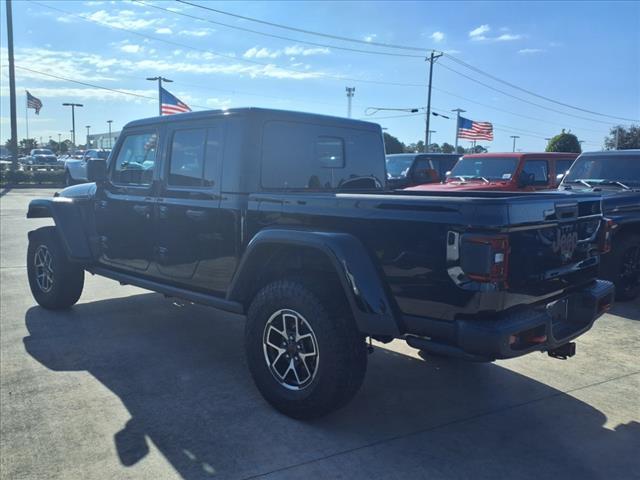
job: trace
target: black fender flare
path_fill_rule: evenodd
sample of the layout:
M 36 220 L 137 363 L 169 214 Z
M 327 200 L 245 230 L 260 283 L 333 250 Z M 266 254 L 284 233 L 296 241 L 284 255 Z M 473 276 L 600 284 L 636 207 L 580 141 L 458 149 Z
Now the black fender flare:
M 345 233 L 271 228 L 259 231 L 250 241 L 242 257 L 227 294 L 227 300 L 243 302 L 247 286 L 259 271 L 261 265 L 260 250 L 265 247 L 289 245 L 315 249 L 327 257 L 338 276 L 359 330 L 366 335 L 385 337 L 399 337 L 402 330 L 400 317 L 380 273 L 363 244 L 356 237 Z
M 62 197 L 55 197 L 51 199 L 35 199 L 30 202 L 27 214 L 27 218 L 53 218 L 57 232 L 69 259 L 73 261 L 84 262 L 88 262 L 92 261 L 93 257 L 85 227 L 85 220 L 82 214 L 81 209 L 77 202 L 70 198 Z M 31 232 L 29 232 L 29 240 L 31 237 Z

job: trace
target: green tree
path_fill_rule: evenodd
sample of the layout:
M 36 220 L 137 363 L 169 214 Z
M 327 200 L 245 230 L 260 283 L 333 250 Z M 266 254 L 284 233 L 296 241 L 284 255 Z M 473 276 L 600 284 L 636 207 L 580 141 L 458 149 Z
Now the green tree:
M 605 139 L 605 148 L 608 150 L 616 149 L 616 131 L 618 136 L 617 143 L 617 148 L 621 150 L 632 149 L 640 149 L 640 125 L 632 125 L 628 128 L 618 125 L 619 126 L 612 127 L 609 134 Z
M 384 131 L 383 135 L 385 147 L 385 151 L 387 154 L 402 153 L 405 151 L 405 146 L 398 138 L 391 135 L 385 132 Z
M 447 154 L 455 152 L 454 151 L 454 146 L 446 142 L 445 142 L 441 145 L 441 149 L 442 153 L 447 153 Z
M 546 152 L 562 152 L 581 153 L 581 146 L 578 140 L 577 136 L 571 133 L 567 132 L 563 129 L 561 133 L 555 136 L 550 139 L 546 148 Z
M 31 150 L 37 148 L 37 143 L 35 139 L 30 138 L 26 138 L 19 141 L 18 146 L 19 154 L 25 155 L 29 154 Z
M 420 153 L 424 152 L 424 143 L 421 139 L 419 142 L 413 143 L 410 144 L 405 147 L 405 152 L 410 153 Z
M 440 146 L 437 143 L 433 143 L 429 145 L 429 147 L 428 152 L 435 153 L 442 153 L 442 150 Z
M 488 149 L 487 148 L 480 145 L 476 145 L 476 146 L 469 148 L 468 153 L 487 153 L 488 151 Z
M 456 153 L 460 155 L 462 155 L 466 153 L 464 148 L 462 146 L 458 146 L 456 150 Z

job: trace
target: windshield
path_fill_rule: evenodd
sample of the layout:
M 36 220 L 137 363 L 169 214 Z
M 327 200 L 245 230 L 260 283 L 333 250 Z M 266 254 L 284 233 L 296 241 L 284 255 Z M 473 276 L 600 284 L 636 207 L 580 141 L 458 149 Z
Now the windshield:
M 51 150 L 45 149 L 37 149 L 32 151 L 32 155 L 53 155 L 53 153 Z
M 580 183 L 595 184 L 611 182 L 620 182 L 626 185 L 635 187 L 640 186 L 640 155 L 634 155 L 621 157 L 609 156 L 605 154 L 601 156 L 586 156 L 577 159 L 564 179 L 563 183 Z
M 497 157 L 467 158 L 463 157 L 460 161 L 457 162 L 448 178 L 452 180 L 459 179 L 465 179 L 482 178 L 490 180 L 510 180 L 514 173 L 519 162 L 519 158 L 509 157 Z
M 406 177 L 415 157 L 414 155 L 403 155 L 399 156 L 390 156 L 386 157 L 386 161 L 387 173 L 389 178 L 402 178 Z

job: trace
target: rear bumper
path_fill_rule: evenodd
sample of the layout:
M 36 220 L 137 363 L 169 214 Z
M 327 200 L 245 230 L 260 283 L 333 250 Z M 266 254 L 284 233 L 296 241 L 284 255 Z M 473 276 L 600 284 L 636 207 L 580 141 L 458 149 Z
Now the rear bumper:
M 614 297 L 614 285 L 609 281 L 597 280 L 580 290 L 560 298 L 550 304 L 506 312 L 488 320 L 458 320 L 454 322 L 454 335 L 451 341 L 439 341 L 407 335 L 407 342 L 413 347 L 466 358 L 470 360 L 485 361 L 517 357 L 533 351 L 545 351 L 552 350 L 569 342 L 589 330 L 593 324 L 610 306 Z

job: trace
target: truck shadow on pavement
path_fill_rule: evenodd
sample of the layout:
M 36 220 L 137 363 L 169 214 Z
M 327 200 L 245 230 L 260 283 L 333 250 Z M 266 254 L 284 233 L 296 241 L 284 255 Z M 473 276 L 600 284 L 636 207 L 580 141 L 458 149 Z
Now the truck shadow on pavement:
M 605 427 L 606 417 L 596 409 L 553 388 L 494 364 L 472 364 L 444 360 L 430 363 L 380 348 L 371 356 L 365 384 L 354 400 L 345 408 L 328 417 L 311 422 L 297 422 L 279 414 L 267 405 L 254 387 L 243 359 L 243 319 L 194 305 L 178 306 L 155 293 L 81 304 L 66 312 L 50 312 L 35 306 L 25 314 L 29 335 L 23 339 L 27 353 L 52 371 L 87 371 L 120 398 L 132 418 L 114 434 L 114 452 L 125 467 L 143 460 L 149 451 L 148 438 L 183 478 L 243 478 L 270 472 L 284 478 L 297 478 L 305 473 L 313 478 L 416 478 L 420 477 L 477 478 L 623 478 L 638 472 L 637 447 L 640 443 L 639 423 Z

